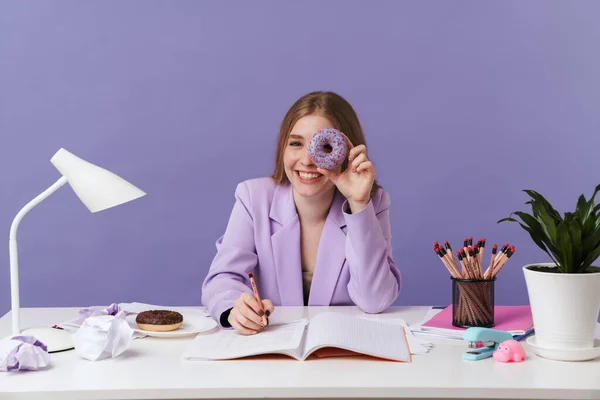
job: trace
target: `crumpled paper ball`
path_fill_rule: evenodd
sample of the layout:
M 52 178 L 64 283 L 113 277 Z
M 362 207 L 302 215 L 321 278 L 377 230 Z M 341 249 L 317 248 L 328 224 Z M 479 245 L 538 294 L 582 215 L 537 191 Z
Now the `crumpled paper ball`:
M 133 339 L 134 331 L 129 325 L 125 319 L 119 316 L 107 315 L 96 315 L 98 316 L 87 317 L 79 329 L 73 334 L 72 339 L 77 354 L 81 357 L 92 361 L 96 361 L 110 357 L 114 358 L 118 356 L 128 349 Z
M 5 372 L 9 371 L 30 370 L 37 370 L 46 367 L 50 362 L 50 356 L 45 345 L 33 336 L 15 336 L 9 339 L 0 340 L 0 371 Z
M 109 307 L 90 307 L 84 308 L 80 310 L 78 316 L 74 321 L 76 324 L 81 325 L 86 319 L 90 317 L 102 315 L 123 316 L 125 315 L 125 311 L 116 303 L 112 303 Z

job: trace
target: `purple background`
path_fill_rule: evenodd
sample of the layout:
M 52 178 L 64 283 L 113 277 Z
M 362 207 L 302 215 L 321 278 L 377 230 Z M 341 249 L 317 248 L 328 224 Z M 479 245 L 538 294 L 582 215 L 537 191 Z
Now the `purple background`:
M 456 248 L 465 236 L 486 237 L 490 244 L 510 242 L 518 251 L 499 276 L 495 294 L 498 304 L 522 304 L 528 301 L 521 266 L 548 259 L 516 224 L 495 224 L 513 210 L 527 210 L 525 188 L 539 190 L 562 212 L 572 209 L 581 193 L 588 195 L 600 180 L 600 50 L 599 2 L 533 1 L 418 1 L 238 2 L 160 1 L 45 2 L 15 1 L 0 4 L 0 227 L 7 239 L 11 222 L 18 210 L 60 177 L 48 159 L 61 147 L 117 173 L 149 193 L 140 200 L 97 214 L 90 214 L 67 185 L 27 214 L 18 230 L 22 306 L 87 306 L 132 300 L 167 305 L 196 305 L 200 303 L 201 285 L 215 252 L 215 241 L 225 228 L 238 181 L 271 174 L 277 129 L 284 114 L 295 98 L 314 90 L 336 90 L 354 105 L 364 125 L 369 153 L 376 166 L 380 182 L 390 194 L 394 257 L 403 274 L 403 288 L 397 304 L 448 304 L 451 299 L 449 275 L 431 249 L 432 242 L 448 239 Z M 0 314 L 10 309 L 8 242 L 0 250 Z

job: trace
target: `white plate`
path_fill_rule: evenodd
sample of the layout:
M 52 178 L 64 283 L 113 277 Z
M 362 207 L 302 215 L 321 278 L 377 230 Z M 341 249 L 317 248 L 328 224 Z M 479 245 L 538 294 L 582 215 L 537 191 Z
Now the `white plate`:
M 137 314 L 131 314 L 126 317 L 126 319 L 130 326 L 133 330 L 148 336 L 157 337 L 183 337 L 193 335 L 210 330 L 216 327 L 217 325 L 216 321 L 212 318 L 191 314 L 181 313 L 183 317 L 183 322 L 180 328 L 174 331 L 162 332 L 158 332 L 143 330 L 138 327 L 135 321 Z
M 585 361 L 594 359 L 600 356 L 600 339 L 595 339 L 594 345 L 595 347 L 588 349 L 570 350 L 572 349 L 553 349 L 541 347 L 536 344 L 535 336 L 531 336 L 526 339 L 527 344 L 530 345 L 535 354 L 541 357 L 555 360 L 566 361 Z

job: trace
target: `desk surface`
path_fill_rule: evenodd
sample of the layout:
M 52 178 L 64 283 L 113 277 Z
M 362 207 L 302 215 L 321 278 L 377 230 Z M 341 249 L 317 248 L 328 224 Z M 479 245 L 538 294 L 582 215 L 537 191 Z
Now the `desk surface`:
M 461 357 L 467 345 L 459 341 L 433 340 L 436 347 L 428 354 L 413 356 L 413 362 L 408 364 L 368 359 L 335 358 L 301 362 L 292 359 L 213 361 L 186 361 L 180 357 L 192 337 L 168 339 L 146 337 L 134 340 L 129 350 L 116 358 L 93 362 L 79 358 L 74 351 L 51 354 L 52 364 L 47 370 L 24 372 L 0 373 L 0 399 L 43 399 L 52 398 L 71 399 L 258 398 L 262 397 L 289 398 L 476 398 L 600 399 L 600 360 L 570 363 L 547 360 L 538 357 L 524 344 L 528 358 L 524 363 L 501 364 L 490 358 L 474 362 L 463 361 Z M 45 324 L 50 325 L 70 319 L 77 315 L 79 308 L 24 308 L 21 317 L 23 327 Z M 271 317 L 272 321 L 290 320 L 312 316 L 319 312 L 330 310 L 359 314 L 356 307 L 279 307 Z M 392 307 L 380 317 L 400 317 L 410 324 L 420 323 L 429 307 Z M 0 337 L 10 336 L 10 312 L 0 319 Z

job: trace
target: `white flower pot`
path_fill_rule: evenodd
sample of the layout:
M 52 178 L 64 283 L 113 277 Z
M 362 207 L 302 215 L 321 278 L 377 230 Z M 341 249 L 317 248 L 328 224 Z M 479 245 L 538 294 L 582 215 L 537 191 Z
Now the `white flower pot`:
M 577 274 L 570 274 L 534 271 L 529 267 L 542 266 L 556 268 L 555 264 L 549 263 L 526 264 L 523 269 L 531 307 L 535 332 L 535 343 L 541 348 L 567 351 L 588 350 L 594 348 L 595 344 L 594 336 L 597 322 L 600 311 L 600 272 Z

